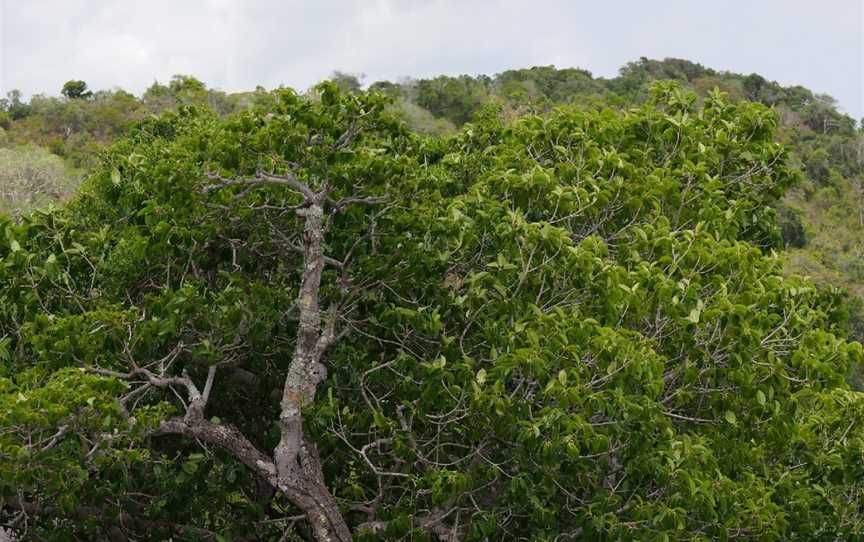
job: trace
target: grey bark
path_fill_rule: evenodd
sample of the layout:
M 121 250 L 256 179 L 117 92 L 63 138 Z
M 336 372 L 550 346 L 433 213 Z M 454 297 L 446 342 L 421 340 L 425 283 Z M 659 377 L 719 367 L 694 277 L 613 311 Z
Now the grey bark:
M 211 174 L 219 183 L 207 186 L 203 191 L 208 192 L 226 186 L 251 186 L 274 183 L 290 186 L 302 194 L 305 204 L 295 211 L 304 218 L 302 278 L 298 295 L 299 323 L 294 350 L 282 390 L 279 423 L 281 437 L 271 459 L 258 449 L 236 428 L 227 424 L 214 424 L 205 420 L 203 414 L 212 384 L 213 371 L 209 372 L 204 394 L 199 392 L 187 375 L 170 380 L 151 374 L 147 375 L 152 385 L 182 384 L 188 388 L 190 403 L 186 416 L 162 422 L 156 434 L 174 434 L 199 439 L 228 451 L 288 498 L 305 515 L 315 539 L 319 542 L 351 542 L 352 535 L 334 498 L 325 484 L 317 448 L 304 434 L 302 409 L 314 399 L 317 386 L 326 376 L 326 368 L 321 361 L 326 350 L 335 340 L 336 311 L 331 311 L 323 324 L 320 303 L 320 289 L 323 270 L 330 259 L 323 254 L 325 223 L 325 205 L 337 207 L 354 203 L 377 203 L 380 198 L 350 198 L 336 203 L 329 200 L 326 186 L 317 193 L 293 176 L 260 175 L 252 179 L 226 179 Z

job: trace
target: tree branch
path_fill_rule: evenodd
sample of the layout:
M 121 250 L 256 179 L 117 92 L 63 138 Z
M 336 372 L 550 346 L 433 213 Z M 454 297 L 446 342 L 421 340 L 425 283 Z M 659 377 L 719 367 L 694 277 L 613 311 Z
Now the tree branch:
M 370 205 L 383 203 L 387 202 L 387 198 L 382 196 L 368 196 L 364 197 L 356 196 L 351 196 L 342 198 L 338 200 L 327 199 L 328 203 L 333 209 L 338 211 L 347 206 L 353 204 L 363 204 Z
M 274 487 L 278 487 L 278 481 L 276 475 L 276 469 L 271 459 L 259 450 L 235 427 L 229 424 L 215 424 L 206 420 L 202 420 L 192 423 L 183 418 L 176 418 L 169 420 L 163 421 L 154 432 L 153 436 L 179 435 L 200 440 L 221 448 L 229 452 L 240 461 L 255 472 Z
M 205 173 L 206 178 L 220 182 L 204 186 L 200 192 L 207 193 L 227 187 L 236 186 L 252 187 L 264 185 L 281 185 L 290 187 L 301 194 L 307 202 L 315 198 L 315 194 L 311 188 L 305 183 L 301 181 L 294 175 L 290 173 L 284 175 L 268 174 L 258 172 L 254 178 L 225 178 L 220 175 L 211 173 Z
M 104 376 L 112 377 L 122 380 L 131 380 L 139 376 L 146 378 L 148 383 L 154 386 L 162 388 L 177 385 L 186 387 L 191 401 L 201 397 L 199 390 L 187 375 L 179 377 L 175 376 L 158 376 L 151 371 L 145 368 L 135 368 L 131 371 L 127 373 L 104 369 L 97 367 L 91 367 L 90 370 L 95 373 Z
M 321 257 L 323 257 L 326 264 L 339 269 L 343 268 L 345 264 L 341 261 L 331 257 L 325 255 Z M 296 245 L 291 244 L 290 246 L 291 250 L 301 253 L 305 253 L 305 249 Z
M 412 519 L 412 528 L 430 532 L 434 534 L 443 542 L 457 542 L 461 539 L 457 529 L 446 525 L 444 521 L 447 516 L 457 509 L 452 509 L 447 512 L 436 511 L 424 516 L 414 516 Z M 374 534 L 385 530 L 389 526 L 390 521 L 370 521 L 362 523 L 358 526 L 357 530 L 370 532 Z
M 158 375 L 145 367 L 140 367 L 132 361 L 134 368 L 126 373 L 95 367 L 88 368 L 94 373 L 127 381 L 142 377 L 146 380 L 146 384 L 161 388 L 169 388 L 173 390 L 173 386 L 183 386 L 187 389 L 188 404 L 186 408 L 186 418 L 191 421 L 196 421 L 202 419 L 212 388 L 216 371 L 216 366 L 212 366 L 208 369 L 208 373 L 203 395 L 184 368 L 181 376 L 165 376 L 165 360 L 173 361 L 182 349 L 181 343 L 167 357 L 160 360 L 160 368 L 163 373 Z M 121 399 L 121 406 L 125 406 Z
M 208 403 L 209 398 L 215 378 L 217 367 L 216 365 L 211 365 L 208 370 L 208 374 L 204 389 L 202 396 L 203 401 L 206 406 L 207 401 Z

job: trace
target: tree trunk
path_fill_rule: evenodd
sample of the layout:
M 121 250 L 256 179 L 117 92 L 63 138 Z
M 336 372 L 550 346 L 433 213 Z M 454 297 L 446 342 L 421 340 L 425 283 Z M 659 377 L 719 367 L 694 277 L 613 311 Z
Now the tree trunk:
M 273 453 L 279 488 L 306 516 L 316 540 L 320 542 L 348 542 L 353 538 L 334 498 L 326 488 L 316 446 L 305 438 L 302 417 L 302 408 L 313 400 L 322 373 L 320 362 L 326 349 L 334 339 L 335 312 L 322 329 L 319 301 L 320 284 L 325 262 L 323 251 L 324 223 L 323 205 L 327 193 L 321 192 L 312 198 L 308 207 L 300 211 L 305 218 L 303 270 L 297 305 L 300 313 L 295 348 L 283 389 L 279 423 L 282 438 Z

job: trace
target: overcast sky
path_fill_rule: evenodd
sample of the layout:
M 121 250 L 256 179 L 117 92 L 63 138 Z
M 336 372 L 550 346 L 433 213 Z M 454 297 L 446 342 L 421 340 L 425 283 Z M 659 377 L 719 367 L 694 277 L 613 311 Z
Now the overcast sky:
M 620 66 L 641 56 L 652 58 L 681 57 L 712 67 L 746 73 L 755 72 L 786 85 L 797 84 L 837 97 L 842 108 L 856 118 L 864 117 L 864 0 L 427 0 L 0 0 L 0 91 L 17 88 L 28 94 L 39 93 L 57 94 L 65 80 L 82 78 L 94 89 L 119 87 L 139 93 L 155 80 L 166 81 L 174 74 L 192 74 L 214 87 L 229 91 L 284 85 L 305 89 L 335 70 L 366 73 L 366 81 L 465 73 L 494 73 L 507 69 L 543 65 L 586 68 L 598 76 L 613 77 Z

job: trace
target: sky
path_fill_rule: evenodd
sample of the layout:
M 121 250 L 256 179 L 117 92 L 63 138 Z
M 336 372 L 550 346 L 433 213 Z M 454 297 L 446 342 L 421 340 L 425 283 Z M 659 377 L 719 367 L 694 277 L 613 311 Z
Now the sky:
M 837 98 L 840 108 L 857 119 L 864 117 L 864 0 L 355 0 L 0 0 L 0 93 L 17 87 L 26 95 L 41 93 L 57 95 L 65 80 L 84 79 L 92 89 L 122 88 L 139 94 L 156 80 L 167 82 L 173 74 L 189 74 L 228 92 L 283 85 L 303 90 L 335 71 L 366 74 L 365 82 L 447 74 L 493 74 L 507 69 L 546 65 L 587 68 L 596 76 L 613 77 L 624 63 L 641 58 L 685 58 L 719 70 L 759 74 L 785 85 L 799 84 Z

